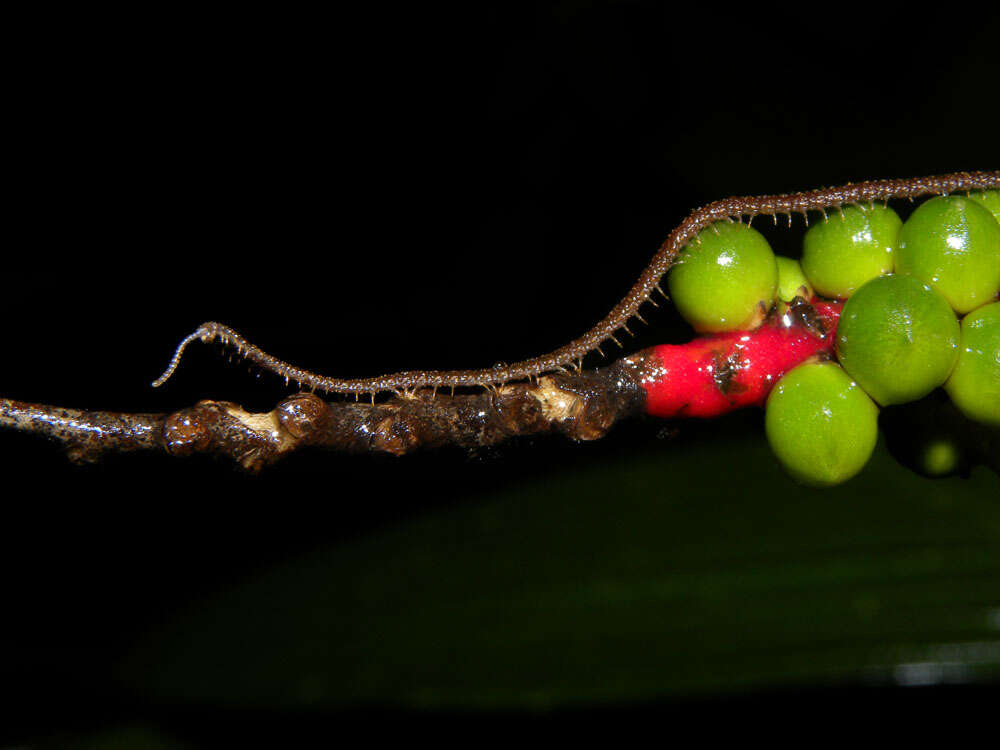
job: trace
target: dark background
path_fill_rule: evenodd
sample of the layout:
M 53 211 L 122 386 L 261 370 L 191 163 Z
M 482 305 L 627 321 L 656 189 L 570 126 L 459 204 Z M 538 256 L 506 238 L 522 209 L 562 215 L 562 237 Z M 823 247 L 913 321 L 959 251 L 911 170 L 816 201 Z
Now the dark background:
M 945 12 L 924 23 L 891 6 L 776 20 L 742 12 L 674 10 L 657 3 L 568 2 L 517 7 L 374 6 L 315 17 L 288 11 L 259 15 L 67 16 L 24 19 L 5 98 L 6 242 L 2 269 L 4 337 L 0 387 L 3 396 L 67 406 L 128 411 L 168 411 L 209 397 L 267 411 L 288 391 L 272 376 L 255 378 L 206 347 L 195 347 L 165 389 L 149 389 L 179 339 L 204 320 L 223 320 L 271 353 L 323 373 L 357 376 L 399 369 L 487 366 L 552 350 L 596 322 L 626 291 L 667 232 L 697 205 L 730 195 L 785 192 L 870 178 L 913 176 L 999 166 L 997 18 Z M 237 730 L 285 732 L 364 711 L 414 712 L 391 701 L 239 714 L 182 697 L 151 701 L 116 682 L 116 663 L 153 624 L 169 621 L 175 611 L 312 550 L 356 543 L 404 521 L 464 506 L 485 491 L 626 456 L 655 440 L 660 426 L 636 423 L 596 445 L 574 446 L 554 438 L 470 458 L 455 451 L 398 460 L 299 455 L 253 479 L 215 461 L 131 455 L 80 469 L 39 439 L 0 434 L 3 487 L 3 656 L 14 709 L 0 737 L 74 736 L 137 723 L 192 741 Z M 611 702 L 605 711 L 712 711 L 733 692 L 717 684 L 709 692 Z M 757 435 L 759 414 L 687 429 L 680 439 L 706 446 L 725 431 Z M 660 309 L 633 347 L 689 336 L 670 310 Z M 799 231 L 771 236 L 776 249 L 793 255 Z M 746 503 L 767 503 L 767 493 L 746 491 Z

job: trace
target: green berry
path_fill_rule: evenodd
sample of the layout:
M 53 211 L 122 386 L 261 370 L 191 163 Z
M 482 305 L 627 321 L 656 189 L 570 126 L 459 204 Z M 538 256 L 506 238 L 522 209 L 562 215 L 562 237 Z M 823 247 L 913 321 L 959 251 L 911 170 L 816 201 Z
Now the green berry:
M 904 466 L 922 476 L 936 478 L 967 473 L 972 466 L 975 456 L 971 444 L 975 442 L 968 421 L 958 410 L 943 391 L 936 391 L 925 398 L 908 404 L 885 408 L 880 412 L 879 427 L 886 447 L 891 455 Z
M 1000 285 L 1000 224 L 982 204 L 964 197 L 953 195 L 937 197 L 923 203 L 903 225 L 895 258 L 895 272 L 913 276 L 937 289 L 961 315 L 995 299 Z
M 838 366 L 832 363 L 803 364 L 786 373 L 778 382 L 769 396 L 766 407 L 765 429 L 772 450 L 787 472 L 798 481 L 813 486 L 832 486 L 843 482 L 857 474 L 869 460 L 877 440 L 878 408 L 859 386 Z
M 877 278 L 868 282 L 855 292 L 845 304 L 838 327 L 836 344 L 839 361 L 846 371 L 875 401 L 884 406 L 912 401 L 924 396 L 947 380 L 958 358 L 959 322 L 944 297 L 912 276 L 894 275 Z
M 797 296 L 810 300 L 813 296 L 813 291 L 798 261 L 787 257 L 777 256 L 778 282 L 777 296 L 779 300 L 786 303 L 790 302 Z
M 982 307 L 968 314 L 961 323 L 961 338 L 958 362 L 945 388 L 958 408 L 970 419 L 995 426 L 1000 426 L 1000 301 Z
M 722 332 L 756 327 L 773 304 L 777 289 L 777 263 L 768 242 L 759 232 L 742 223 L 719 222 L 704 230 L 683 250 L 668 277 L 670 294 L 680 314 L 699 332 Z
M 813 225 L 806 233 L 803 246 L 802 267 L 816 291 L 827 297 L 846 298 L 867 281 L 892 272 L 894 263 L 893 257 L 902 221 L 892 209 L 880 205 L 847 207 L 839 214 L 828 215 L 823 222 Z
M 956 474 L 962 464 L 962 456 L 959 445 L 955 441 L 944 438 L 929 441 L 924 447 L 920 457 L 921 470 L 926 476 L 936 478 Z
M 969 193 L 968 197 L 988 209 L 997 221 L 1000 222 L 1000 190 L 996 189 Z

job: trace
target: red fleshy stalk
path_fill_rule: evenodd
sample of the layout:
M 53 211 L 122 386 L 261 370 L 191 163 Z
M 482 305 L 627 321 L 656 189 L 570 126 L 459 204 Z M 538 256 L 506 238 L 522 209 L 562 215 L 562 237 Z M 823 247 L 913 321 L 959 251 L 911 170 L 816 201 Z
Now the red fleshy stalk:
M 661 345 L 650 349 L 651 373 L 643 382 L 647 393 L 646 412 L 654 416 L 669 418 L 694 417 L 715 417 L 746 406 L 763 405 L 772 388 L 784 373 L 813 356 L 832 353 L 842 303 L 813 299 L 811 303 L 827 332 L 822 336 L 788 314 L 770 319 L 755 330 L 708 335 L 682 345 Z

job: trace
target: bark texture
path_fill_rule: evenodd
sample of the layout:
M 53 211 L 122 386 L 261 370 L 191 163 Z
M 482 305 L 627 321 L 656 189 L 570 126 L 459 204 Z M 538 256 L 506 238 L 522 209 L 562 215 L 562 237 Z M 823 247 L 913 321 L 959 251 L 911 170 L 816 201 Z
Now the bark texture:
M 620 419 L 642 411 L 646 398 L 642 383 L 647 365 L 645 352 L 593 371 L 552 375 L 531 383 L 509 385 L 474 394 L 449 395 L 422 390 L 378 403 L 328 402 L 311 393 L 301 392 L 284 399 L 269 413 L 251 413 L 232 402 L 206 400 L 170 414 L 136 414 L 78 410 L 0 399 L 0 426 L 46 436 L 63 444 L 71 460 L 84 463 L 95 461 L 108 452 L 161 451 L 178 456 L 203 453 L 232 459 L 245 469 L 254 472 L 300 448 L 315 447 L 354 453 L 387 453 L 399 456 L 420 449 L 453 445 L 471 449 L 488 446 L 519 436 L 558 433 L 579 441 L 599 439 Z

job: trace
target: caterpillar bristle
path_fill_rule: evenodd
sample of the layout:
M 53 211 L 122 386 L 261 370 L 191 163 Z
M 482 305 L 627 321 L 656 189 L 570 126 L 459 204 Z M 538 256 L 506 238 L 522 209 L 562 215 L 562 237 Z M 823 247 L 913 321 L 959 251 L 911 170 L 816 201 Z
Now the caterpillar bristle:
M 806 227 L 810 225 L 808 211 L 820 211 L 825 222 L 829 220 L 828 210 L 837 209 L 845 222 L 844 206 L 866 203 L 873 208 L 876 200 L 887 207 L 889 200 L 906 198 L 912 202 L 916 196 L 978 191 L 1000 187 L 1000 169 L 987 172 L 961 172 L 948 175 L 896 180 L 878 180 L 776 196 L 749 196 L 729 198 L 709 204 L 692 212 L 664 241 L 625 298 L 616 305 L 608 316 L 580 337 L 548 354 L 528 359 L 500 369 L 392 373 L 371 378 L 341 379 L 310 373 L 287 364 L 261 350 L 234 331 L 218 323 L 205 323 L 180 342 L 165 372 L 151 384 L 157 388 L 167 381 L 176 370 L 187 345 L 197 339 L 205 343 L 217 342 L 224 349 L 234 347 L 239 357 L 248 360 L 259 369 L 283 376 L 287 385 L 293 379 L 300 388 L 306 382 L 314 392 L 341 394 L 371 393 L 373 404 L 376 393 L 402 390 L 414 391 L 425 386 L 448 386 L 453 396 L 456 387 L 476 383 L 494 386 L 518 379 L 532 379 L 548 372 L 565 371 L 564 364 L 575 363 L 581 368 L 585 354 L 596 350 L 604 357 L 600 344 L 608 340 L 625 349 L 614 333 L 620 329 L 634 336 L 628 324 L 632 317 L 646 323 L 639 310 L 646 301 L 658 307 L 651 295 L 654 290 L 669 300 L 659 283 L 690 244 L 702 245 L 701 233 L 708 228 L 719 234 L 718 223 L 723 219 L 742 222 L 745 215 L 749 227 L 757 215 L 771 215 L 777 227 L 779 213 L 785 214 L 790 228 L 793 224 L 793 213 L 801 213 Z

